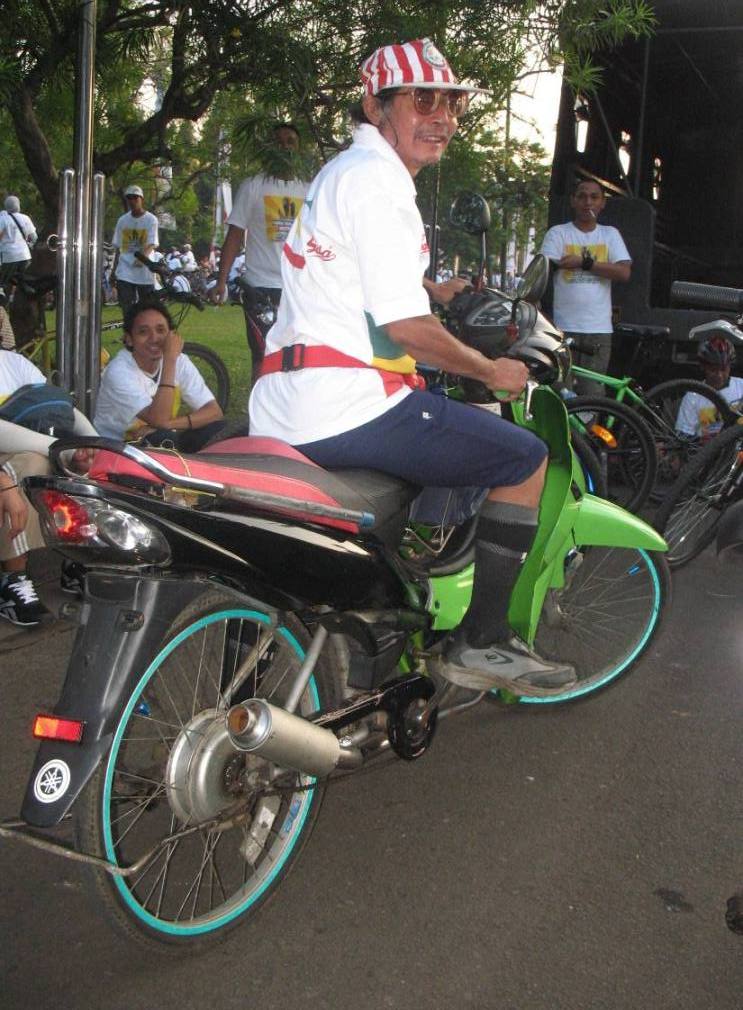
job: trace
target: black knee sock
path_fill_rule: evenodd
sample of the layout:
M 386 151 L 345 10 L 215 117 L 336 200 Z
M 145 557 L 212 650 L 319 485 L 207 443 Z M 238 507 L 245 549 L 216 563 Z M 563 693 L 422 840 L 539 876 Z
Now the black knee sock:
M 471 604 L 463 619 L 460 628 L 468 644 L 474 647 L 483 647 L 510 637 L 512 633 L 507 620 L 510 595 L 525 557 L 536 536 L 539 510 L 515 504 L 487 500 L 481 508 L 477 529 L 475 549 L 475 572 Z

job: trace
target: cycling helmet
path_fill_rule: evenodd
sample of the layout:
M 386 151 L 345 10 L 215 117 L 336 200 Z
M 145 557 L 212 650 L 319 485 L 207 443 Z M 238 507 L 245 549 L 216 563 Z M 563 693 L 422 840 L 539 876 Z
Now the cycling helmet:
M 731 341 L 724 336 L 716 335 L 703 340 L 698 347 L 697 356 L 700 361 L 719 367 L 725 368 L 731 366 L 735 358 L 735 350 Z

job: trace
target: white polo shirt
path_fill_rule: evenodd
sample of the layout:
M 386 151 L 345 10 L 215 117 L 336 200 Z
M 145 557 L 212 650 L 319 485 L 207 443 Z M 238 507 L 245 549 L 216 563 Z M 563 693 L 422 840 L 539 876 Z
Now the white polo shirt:
M 303 207 L 285 245 L 282 269 L 283 293 L 276 323 L 267 336 L 266 355 L 291 344 L 326 345 L 357 359 L 400 373 L 412 372 L 415 363 L 387 335 L 382 327 L 393 321 L 430 314 L 430 305 L 421 281 L 430 256 L 413 180 L 400 158 L 374 126 L 364 124 L 356 130 L 352 146 L 328 163 L 313 181 Z M 410 391 L 406 386 L 387 395 L 382 377 L 374 369 L 322 367 L 267 375 L 257 382 L 250 399 L 250 434 L 276 437 L 296 445 L 331 437 L 366 423 L 396 405 Z

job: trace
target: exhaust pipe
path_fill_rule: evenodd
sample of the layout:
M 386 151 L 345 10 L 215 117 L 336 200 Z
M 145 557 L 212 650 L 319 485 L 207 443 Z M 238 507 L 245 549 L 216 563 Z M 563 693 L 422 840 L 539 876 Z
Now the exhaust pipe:
M 278 765 L 318 777 L 325 777 L 338 768 L 358 767 L 363 761 L 363 755 L 356 747 L 343 747 L 333 732 L 277 707 L 262 699 L 251 699 L 233 707 L 227 715 L 227 730 L 233 746 L 238 750 L 256 754 Z

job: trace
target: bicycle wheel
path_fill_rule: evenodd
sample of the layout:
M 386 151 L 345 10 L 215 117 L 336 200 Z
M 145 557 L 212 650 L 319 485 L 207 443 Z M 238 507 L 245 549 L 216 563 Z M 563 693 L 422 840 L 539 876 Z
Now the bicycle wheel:
M 669 545 L 668 560 L 671 567 L 679 567 L 697 556 L 713 539 L 721 517 L 743 475 L 743 428 L 735 425 L 717 436 L 693 458 L 666 496 L 655 517 L 654 523 Z
M 183 350 L 197 367 L 208 387 L 213 393 L 216 400 L 223 412 L 226 412 L 230 398 L 230 379 L 228 371 L 224 363 L 217 353 L 205 346 L 195 342 L 185 342 Z
M 670 596 L 670 574 L 663 554 L 635 548 L 591 547 L 575 549 L 567 556 L 565 586 L 548 592 L 534 645 L 540 655 L 573 664 L 579 682 L 563 694 L 546 697 L 520 697 L 520 703 L 559 703 L 575 700 L 605 687 L 627 671 L 647 648 L 658 629 Z
M 656 469 L 656 454 L 652 435 L 642 418 L 632 409 L 609 398 L 599 397 L 573 397 L 565 402 L 572 428 L 584 436 L 599 459 L 606 483 L 607 497 L 612 501 L 631 511 L 639 509 L 645 501 L 653 485 Z
M 193 603 L 174 624 L 159 651 L 133 689 L 115 728 L 111 749 L 75 807 L 79 846 L 123 867 L 143 863 L 132 876 L 112 876 L 100 869 L 88 869 L 96 899 L 126 932 L 140 941 L 183 947 L 218 938 L 234 926 L 249 919 L 285 877 L 314 826 L 325 787 L 309 776 L 279 768 L 260 756 L 236 752 L 227 739 L 224 714 L 237 701 L 259 696 L 279 705 L 304 657 L 308 634 L 292 616 L 273 627 L 267 614 L 236 603 L 235 599 L 213 591 Z M 337 704 L 340 697 L 328 668 L 319 664 L 299 705 L 303 715 Z
M 584 478 L 586 491 L 591 494 L 606 499 L 608 491 L 600 460 L 585 437 L 575 430 L 571 429 L 570 433 L 572 449 L 581 467 Z
M 644 396 L 644 403 L 636 407 L 651 431 L 654 439 L 658 464 L 655 481 L 650 496 L 651 502 L 661 502 L 684 468 L 703 446 L 702 440 L 679 432 L 676 427 L 679 411 L 683 398 L 688 394 L 695 394 L 702 398 L 701 407 L 708 418 L 710 427 L 719 425 L 721 429 L 729 426 L 738 416 L 719 393 L 701 381 L 680 379 L 664 382 L 650 389 Z

